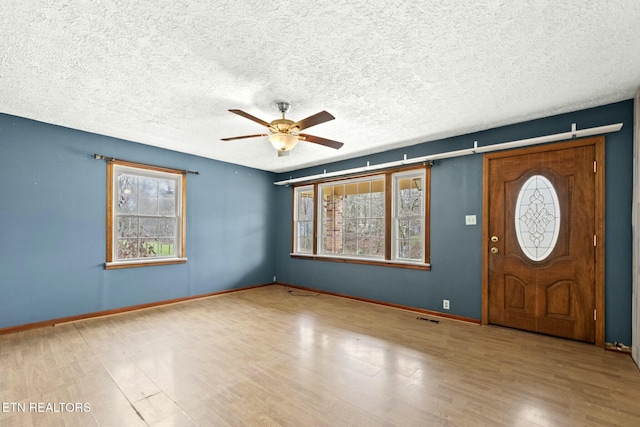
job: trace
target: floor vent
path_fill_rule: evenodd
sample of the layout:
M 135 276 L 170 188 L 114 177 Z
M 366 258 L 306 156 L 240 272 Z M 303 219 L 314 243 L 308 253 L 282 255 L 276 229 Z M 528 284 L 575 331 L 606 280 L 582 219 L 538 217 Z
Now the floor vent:
M 429 322 L 438 324 L 441 322 L 438 320 L 436 320 L 423 317 L 417 317 L 417 320 L 420 320 Z

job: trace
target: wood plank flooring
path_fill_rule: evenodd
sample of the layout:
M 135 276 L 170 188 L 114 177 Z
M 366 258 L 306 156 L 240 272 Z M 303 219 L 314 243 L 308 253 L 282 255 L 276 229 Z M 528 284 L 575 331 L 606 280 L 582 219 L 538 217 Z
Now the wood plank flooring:
M 315 295 L 274 285 L 166 306 L 0 336 L 0 426 L 253 426 L 619 426 L 640 426 L 640 373 L 629 356 L 606 351 L 590 345 L 491 326 L 480 326 L 441 318 L 439 323 L 416 319 L 426 316 L 407 311 L 323 294 Z

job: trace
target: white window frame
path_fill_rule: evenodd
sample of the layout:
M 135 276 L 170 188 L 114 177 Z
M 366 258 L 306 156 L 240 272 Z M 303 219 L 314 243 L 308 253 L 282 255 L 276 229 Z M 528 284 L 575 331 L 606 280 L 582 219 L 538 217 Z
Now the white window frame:
M 313 254 L 314 247 L 313 240 L 313 236 L 310 250 L 306 251 L 301 249 L 300 241 L 301 237 L 299 233 L 300 228 L 300 223 L 305 222 L 311 222 L 311 228 L 313 231 L 313 226 L 316 220 L 316 216 L 315 209 L 311 209 L 312 216 L 311 221 L 306 220 L 302 221 L 299 217 L 299 207 L 300 193 L 314 192 L 313 197 L 314 201 L 316 196 L 313 185 L 308 185 L 306 186 L 296 187 L 294 190 L 294 240 L 293 244 L 294 248 L 294 253 L 301 254 Z
M 405 263 L 424 263 L 425 253 L 426 202 L 426 173 L 424 169 L 393 173 L 392 176 L 392 198 L 391 221 L 391 236 L 392 260 Z M 420 178 L 423 186 L 421 193 L 421 211 L 419 216 L 406 216 L 400 217 L 399 211 L 400 207 L 399 196 L 400 198 L 399 184 L 400 180 L 407 179 L 414 179 Z M 399 244 L 399 220 L 418 220 L 420 224 L 420 243 L 422 255 L 420 259 L 412 258 L 401 258 Z
M 187 261 L 186 254 L 185 234 L 186 220 L 186 172 L 115 160 L 109 163 L 108 176 L 107 237 L 107 260 L 104 268 L 120 268 L 183 263 Z M 159 248 L 157 254 L 153 256 L 141 256 L 133 258 L 118 258 L 118 221 L 119 217 L 131 217 L 139 219 L 150 218 L 156 218 L 160 219 L 167 218 L 175 219 L 175 233 L 171 237 L 174 250 L 172 255 L 161 255 Z M 118 213 L 119 192 L 118 177 L 122 173 L 140 178 L 149 178 L 175 181 L 174 207 L 173 214 L 163 214 Z

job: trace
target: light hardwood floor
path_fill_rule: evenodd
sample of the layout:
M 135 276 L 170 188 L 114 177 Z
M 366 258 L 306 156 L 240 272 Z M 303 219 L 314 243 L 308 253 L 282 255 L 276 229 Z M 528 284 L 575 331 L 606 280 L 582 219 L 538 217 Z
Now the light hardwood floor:
M 311 296 L 306 292 L 274 285 L 161 307 L 0 336 L 0 426 L 228 426 L 248 425 L 287 426 L 371 426 L 392 425 L 415 426 L 640 426 L 640 373 L 629 356 L 606 351 L 591 345 L 495 327 L 476 325 L 445 319 L 437 323 L 417 319 L 426 315 L 328 295 Z M 89 412 L 36 412 L 31 406 L 41 403 L 41 410 L 66 408 L 59 403 L 87 404 Z

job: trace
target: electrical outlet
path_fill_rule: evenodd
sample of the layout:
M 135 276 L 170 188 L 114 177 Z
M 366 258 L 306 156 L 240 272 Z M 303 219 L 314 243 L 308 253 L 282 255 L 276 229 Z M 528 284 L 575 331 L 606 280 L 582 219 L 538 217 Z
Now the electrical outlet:
M 443 309 L 448 310 L 450 309 L 450 301 L 445 299 L 444 301 L 443 299 Z
M 466 215 L 465 218 L 465 224 L 468 225 L 476 225 L 477 223 L 476 219 L 476 215 Z
M 276 277 L 274 274 L 273 278 L 273 282 L 276 282 Z

